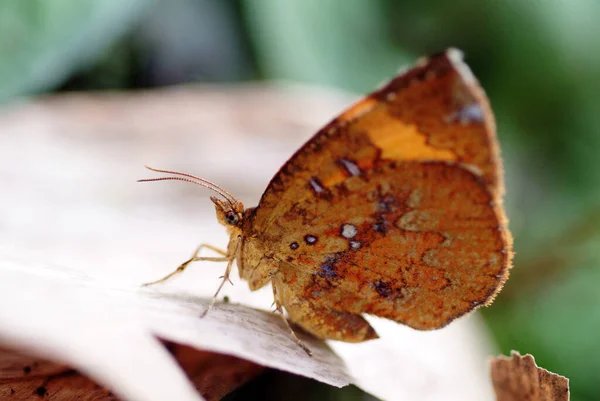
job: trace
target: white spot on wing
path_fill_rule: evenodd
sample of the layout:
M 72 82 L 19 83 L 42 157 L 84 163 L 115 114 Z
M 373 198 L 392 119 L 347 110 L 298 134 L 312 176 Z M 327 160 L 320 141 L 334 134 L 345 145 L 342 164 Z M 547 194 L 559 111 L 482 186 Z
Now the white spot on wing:
M 349 160 L 345 159 L 340 159 L 339 161 L 350 175 L 353 176 L 359 176 L 361 173 L 360 169 L 357 164 Z
M 466 106 L 458 112 L 457 117 L 461 123 L 461 124 L 465 125 L 472 122 L 476 122 L 481 123 L 484 119 L 484 115 L 483 111 L 481 107 L 478 103 L 473 103 Z
M 458 121 L 462 125 L 467 125 L 471 123 L 483 123 L 484 119 L 484 111 L 479 103 L 474 102 L 464 106 L 457 112 L 447 117 L 446 121 L 450 123 Z
M 316 243 L 318 238 L 312 235 L 306 235 L 304 238 L 306 243 L 310 245 L 312 245 Z
M 357 233 L 357 229 L 354 225 L 346 223 L 342 227 L 341 233 L 343 237 L 347 238 L 348 239 L 353 238 Z
M 348 243 L 350 243 L 350 248 L 356 250 L 361 248 L 361 244 L 360 242 L 355 240 L 352 240 Z
M 324 189 L 320 183 L 314 178 L 310 178 L 309 181 L 309 183 L 314 191 L 317 193 L 319 193 L 323 191 Z

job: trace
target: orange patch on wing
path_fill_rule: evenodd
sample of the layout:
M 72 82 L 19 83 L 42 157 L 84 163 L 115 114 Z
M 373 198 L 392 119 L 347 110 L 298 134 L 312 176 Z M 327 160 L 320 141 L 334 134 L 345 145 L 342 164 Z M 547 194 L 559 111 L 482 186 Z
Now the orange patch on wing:
M 381 157 L 385 159 L 406 161 L 411 160 L 438 160 L 455 161 L 457 158 L 456 154 L 450 150 L 442 148 L 437 148 L 428 143 L 428 139 L 419 129 L 415 124 L 409 124 L 405 123 L 401 120 L 390 115 L 388 109 L 384 107 L 378 107 L 361 118 L 356 122 L 354 129 L 363 130 L 370 139 L 381 151 Z

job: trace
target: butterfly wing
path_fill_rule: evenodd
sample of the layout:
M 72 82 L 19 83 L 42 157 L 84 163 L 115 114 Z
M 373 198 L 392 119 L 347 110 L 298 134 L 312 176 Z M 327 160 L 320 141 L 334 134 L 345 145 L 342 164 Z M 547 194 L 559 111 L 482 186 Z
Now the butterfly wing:
M 290 317 L 316 334 L 327 333 L 308 318 L 299 318 L 298 308 L 329 311 L 333 313 L 374 314 L 420 329 L 435 329 L 491 300 L 507 278 L 511 255 L 511 241 L 501 205 L 502 175 L 494 121 L 486 96 L 456 50 L 452 49 L 424 60 L 354 106 L 323 128 L 289 160 L 272 180 L 250 218 L 251 235 L 269 258 L 279 262 L 280 283 Z

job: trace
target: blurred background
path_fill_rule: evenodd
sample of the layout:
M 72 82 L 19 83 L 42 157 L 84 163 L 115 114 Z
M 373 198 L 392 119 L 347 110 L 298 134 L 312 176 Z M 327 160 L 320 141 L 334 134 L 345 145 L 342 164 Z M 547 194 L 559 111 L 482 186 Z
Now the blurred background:
M 493 306 L 484 311 L 485 320 L 501 352 L 506 353 L 513 349 L 534 355 L 539 365 L 571 378 L 572 400 L 600 400 L 600 156 L 600 24 L 600 2 L 593 0 L 483 0 L 475 1 L 313 0 L 90 0 L 20 1 L 0 0 L 0 101 L 6 108 L 54 93 L 81 91 L 132 91 L 188 83 L 237 83 L 249 81 L 284 80 L 341 89 L 358 94 L 366 93 L 419 56 L 453 46 L 460 48 L 488 94 L 495 110 L 507 176 L 506 204 L 515 241 L 516 256 L 512 276 Z

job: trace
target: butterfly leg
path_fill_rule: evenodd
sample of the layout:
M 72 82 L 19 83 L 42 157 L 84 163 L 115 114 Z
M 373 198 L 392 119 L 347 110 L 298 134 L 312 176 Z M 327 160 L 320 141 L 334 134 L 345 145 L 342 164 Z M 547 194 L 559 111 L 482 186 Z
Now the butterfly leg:
M 275 311 L 279 313 L 289 331 L 290 331 L 292 337 L 297 344 L 299 346 L 310 356 L 312 356 L 312 351 L 298 338 L 293 330 L 284 314 L 283 309 L 278 296 L 276 285 L 274 281 L 272 281 L 273 294 L 274 296 Z
M 176 275 L 184 271 L 187 266 L 193 262 L 200 261 L 211 261 L 220 262 L 227 261 L 230 259 L 227 255 L 227 252 L 211 245 L 203 243 L 198 246 L 193 254 L 190 259 L 180 265 L 178 268 L 161 279 L 146 283 L 141 286 L 148 286 L 164 282 Z M 221 257 L 199 257 L 198 255 L 203 248 L 209 249 L 223 256 Z
M 214 304 L 216 300 L 219 293 L 224 285 L 226 281 L 230 281 L 229 277 L 235 257 L 241 241 L 241 237 L 238 237 L 237 241 L 233 248 L 233 252 L 229 255 L 222 258 L 228 262 L 224 275 L 220 277 L 222 280 L 214 295 L 205 311 L 202 313 L 201 318 L 205 317 Z

